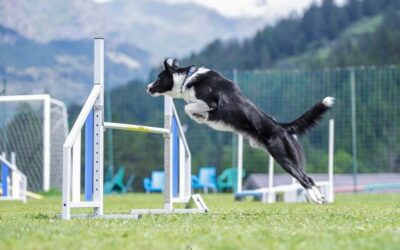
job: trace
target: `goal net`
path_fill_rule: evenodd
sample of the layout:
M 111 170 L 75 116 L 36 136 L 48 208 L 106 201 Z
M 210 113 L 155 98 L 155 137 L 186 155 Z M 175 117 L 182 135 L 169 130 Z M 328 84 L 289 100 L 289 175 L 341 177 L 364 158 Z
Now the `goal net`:
M 28 189 L 32 191 L 48 191 L 50 188 L 61 189 L 62 181 L 62 148 L 68 132 L 67 113 L 65 105 L 61 102 L 52 98 L 48 95 L 22 95 L 18 96 L 0 96 L 0 152 L 6 152 L 7 156 L 12 152 L 16 152 L 16 164 L 21 172 L 26 175 L 28 182 Z

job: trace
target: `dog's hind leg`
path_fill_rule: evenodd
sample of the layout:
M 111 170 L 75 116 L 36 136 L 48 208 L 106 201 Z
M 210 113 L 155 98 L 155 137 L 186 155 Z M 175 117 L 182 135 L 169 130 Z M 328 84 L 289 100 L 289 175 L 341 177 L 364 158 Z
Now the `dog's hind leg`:
M 284 136 L 272 138 L 267 141 L 266 146 L 269 152 L 282 168 L 298 181 L 306 190 L 308 196 L 311 201 L 318 204 L 323 204 L 327 202 L 316 186 L 312 178 L 305 173 L 304 166 L 305 162 L 302 148 L 299 142 L 294 138 L 289 135 L 285 134 Z

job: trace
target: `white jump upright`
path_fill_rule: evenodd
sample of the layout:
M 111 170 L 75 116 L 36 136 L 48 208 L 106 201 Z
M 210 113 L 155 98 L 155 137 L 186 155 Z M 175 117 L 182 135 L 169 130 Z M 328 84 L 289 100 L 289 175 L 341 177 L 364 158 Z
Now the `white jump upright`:
M 62 219 L 68 219 L 75 217 L 114 218 L 130 218 L 137 219 L 143 214 L 193 213 L 203 213 L 209 211 L 200 195 L 191 195 L 191 154 L 175 107 L 172 98 L 164 97 L 164 128 L 108 122 L 104 122 L 104 40 L 97 37 L 94 41 L 94 86 L 64 144 L 63 175 L 63 192 Z M 104 135 L 105 129 L 115 129 L 138 132 L 161 134 L 164 138 L 164 168 L 165 174 L 164 207 L 160 209 L 135 209 L 126 214 L 116 214 L 104 215 L 103 210 L 103 179 Z M 80 200 L 82 191 L 81 184 L 81 132 L 85 124 L 85 145 L 84 200 Z M 93 214 L 71 214 L 72 208 L 93 208 Z M 186 209 L 174 209 L 174 203 L 186 203 Z
M 277 193 L 283 193 L 283 202 L 298 202 L 305 201 L 306 197 L 304 192 L 298 192 L 304 189 L 293 177 L 292 179 L 292 183 L 287 185 L 273 186 L 274 164 L 274 160 L 272 156 L 269 156 L 268 179 L 268 187 L 251 190 L 243 190 L 242 185 L 243 180 L 242 176 L 243 160 L 243 137 L 239 134 L 238 147 L 238 178 L 237 176 L 238 184 L 238 189 L 235 195 L 235 199 L 241 199 L 248 196 L 257 197 L 264 203 L 275 203 L 277 200 Z M 334 202 L 333 168 L 334 160 L 334 120 L 330 118 L 329 123 L 328 168 L 328 181 L 320 181 L 314 182 L 329 203 Z
M 27 178 L 23 173 L 19 171 L 16 165 L 15 153 L 11 153 L 11 163 L 6 158 L 6 153 L 4 153 L 0 156 L 1 170 L 0 180 L 1 182 L 1 189 L 0 187 L 1 192 L 0 201 L 9 200 L 18 200 L 22 201 L 26 204 L 27 198 Z

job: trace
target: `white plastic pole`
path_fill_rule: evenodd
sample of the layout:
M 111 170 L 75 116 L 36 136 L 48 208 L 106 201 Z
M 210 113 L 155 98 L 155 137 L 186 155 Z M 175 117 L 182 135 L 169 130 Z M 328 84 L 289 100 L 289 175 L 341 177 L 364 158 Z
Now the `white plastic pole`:
M 268 184 L 268 203 L 274 203 L 275 201 L 275 197 L 276 197 L 274 192 L 273 191 L 273 186 L 274 168 L 274 159 L 270 154 L 269 158 L 269 162 L 268 179 L 269 179 Z
M 13 198 L 18 199 L 20 196 L 20 177 L 18 172 L 16 171 L 11 171 L 12 192 L 12 194 Z M 11 152 L 11 165 L 12 163 L 15 167 L 16 165 L 16 156 L 15 152 Z
M 50 107 L 51 103 L 50 100 L 50 96 L 46 95 L 46 98 L 44 99 L 44 103 L 43 132 L 44 137 L 43 138 L 43 151 L 44 149 L 43 156 L 43 190 L 45 191 L 49 191 L 50 187 L 50 172 L 51 150 L 50 146 L 51 138 L 50 139 L 51 133 L 50 123 L 51 119 L 51 112 Z
M 238 160 L 237 165 L 238 169 L 237 174 L 237 191 L 238 193 L 242 192 L 242 185 L 243 167 L 243 136 L 239 134 L 238 137 Z
M 274 159 L 270 154 L 269 158 L 269 162 L 268 179 L 269 179 L 268 184 L 268 189 L 271 190 L 272 190 L 273 186 L 273 182 L 274 168 Z
M 71 206 L 70 202 L 71 188 L 71 160 L 72 152 L 71 148 L 65 147 L 64 145 L 63 154 L 63 188 L 62 197 L 63 201 L 62 208 L 62 219 L 67 220 L 71 218 L 70 208 Z
M 85 123 L 86 119 L 92 108 L 95 104 L 99 95 L 101 94 L 101 88 L 99 85 L 95 85 L 92 90 L 76 120 L 71 130 L 66 139 L 64 144 L 64 148 L 71 148 L 74 144 L 77 137 L 81 131 L 83 126 Z
M 328 202 L 333 202 L 334 200 L 334 179 L 333 181 L 334 167 L 334 121 L 335 120 L 331 119 L 329 121 L 329 157 L 328 162 L 329 180 L 329 193 Z
M 99 96 L 98 97 L 93 108 L 94 110 L 94 144 L 93 151 L 94 158 L 93 179 L 93 200 L 99 203 L 98 207 L 94 208 L 94 215 L 103 215 L 103 174 L 104 170 L 103 166 L 104 144 L 104 99 L 104 39 L 100 38 L 94 38 L 94 86 L 98 85 L 101 87 Z
M 186 170 L 185 157 L 186 159 L 185 152 L 185 148 L 182 140 L 179 136 L 179 198 L 185 198 L 186 195 L 185 190 L 185 183 L 187 179 L 185 175 L 186 175 Z
M 62 102 L 56 99 L 52 98 L 50 98 L 50 102 L 52 106 L 53 104 L 60 107 L 62 111 L 63 118 L 64 132 L 65 137 L 69 136 L 68 135 L 68 130 L 69 132 L 68 125 L 68 117 L 66 105 Z
M 191 196 L 191 187 L 192 189 L 191 181 L 191 156 L 190 152 L 186 152 L 185 157 L 185 166 L 186 172 L 185 177 L 185 199 L 189 200 Z
M 175 117 L 176 121 L 178 124 L 179 137 L 180 137 L 184 145 L 186 152 L 190 157 L 191 155 L 190 149 L 186 140 L 185 134 L 177 112 L 174 104 L 172 100 L 172 113 Z
M 122 130 L 131 131 L 135 131 L 145 133 L 165 134 L 169 134 L 169 130 L 162 128 L 146 126 L 130 124 L 117 123 L 111 122 L 104 122 L 105 129 L 106 128 Z
M 184 172 L 180 172 L 180 176 L 179 179 L 182 185 L 180 188 L 180 192 L 182 195 L 181 200 L 189 201 L 191 197 L 191 153 L 185 136 L 185 132 L 181 123 L 173 101 L 172 102 L 172 114 L 177 122 L 178 128 L 179 143 L 180 155 L 180 165 L 179 169 Z M 183 185 L 183 190 L 182 188 Z
M 73 158 L 72 163 L 72 184 L 71 182 L 72 188 L 72 202 L 79 202 L 80 200 L 81 186 L 81 134 L 80 132 L 77 138 L 73 147 L 72 154 Z
M 172 108 L 172 98 L 165 95 L 164 100 L 164 127 L 169 131 L 169 135 L 164 135 L 164 169 L 165 181 L 164 186 L 165 184 L 164 191 L 164 209 L 170 210 L 173 209 L 172 198 L 173 200 L 172 185 L 172 177 L 173 179 L 172 170 L 172 153 L 173 155 L 172 148 L 173 148 L 172 141 L 172 117 L 173 113 Z

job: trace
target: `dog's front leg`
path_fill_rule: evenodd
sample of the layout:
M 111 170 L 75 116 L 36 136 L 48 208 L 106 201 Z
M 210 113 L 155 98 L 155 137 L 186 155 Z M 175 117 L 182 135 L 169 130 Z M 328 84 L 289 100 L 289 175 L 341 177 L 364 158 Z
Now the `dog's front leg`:
M 214 110 L 208 106 L 204 101 L 199 100 L 199 101 L 185 105 L 185 113 L 192 119 L 198 123 L 201 124 L 207 121 L 208 119 L 209 114 L 208 112 L 212 110 Z

